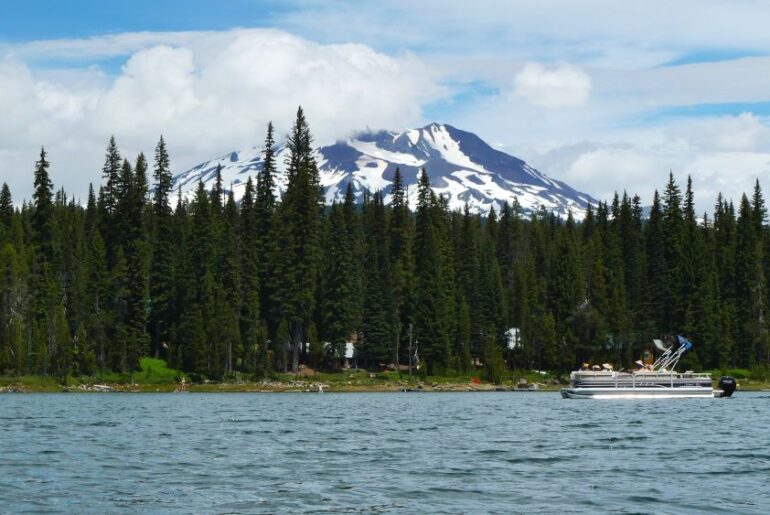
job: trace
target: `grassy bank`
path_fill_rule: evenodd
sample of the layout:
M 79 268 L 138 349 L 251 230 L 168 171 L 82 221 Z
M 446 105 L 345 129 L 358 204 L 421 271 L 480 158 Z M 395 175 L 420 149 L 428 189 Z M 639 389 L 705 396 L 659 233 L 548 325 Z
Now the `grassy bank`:
M 717 369 L 708 371 L 715 380 L 722 376 L 729 376 L 733 377 L 737 380 L 739 391 L 766 391 L 770 390 L 770 369 L 763 366 L 759 366 L 752 369 L 741 369 L 737 368 L 729 369 Z
M 568 377 L 530 371 L 505 371 L 497 384 L 487 381 L 483 369 L 464 374 L 440 376 L 419 376 L 415 374 L 410 381 L 408 374 L 393 371 L 373 372 L 362 370 L 349 370 L 338 372 L 315 372 L 305 369 L 299 374 L 286 374 L 276 373 L 263 380 L 256 381 L 244 375 L 236 375 L 225 381 L 191 381 L 190 377 L 180 371 L 169 368 L 163 360 L 143 357 L 139 371 L 124 375 L 111 373 L 100 376 L 80 377 L 67 377 L 66 381 L 37 375 L 15 376 L 0 376 L 0 392 L 80 392 L 103 391 L 144 392 L 173 392 L 178 391 L 201 392 L 314 392 L 321 390 L 328 392 L 389 392 L 406 390 L 415 391 L 476 391 L 515 390 L 534 388 L 540 391 L 557 391 Z M 746 391 L 770 390 L 770 379 L 765 368 L 756 370 L 733 369 L 710 371 L 714 379 L 726 374 L 735 377 L 739 383 L 739 390 Z
M 505 372 L 498 385 L 485 380 L 483 371 L 479 370 L 465 374 L 445 376 L 421 376 L 413 374 L 411 381 L 407 372 L 400 373 L 394 371 L 374 372 L 363 370 L 347 370 L 339 372 L 316 372 L 306 369 L 297 374 L 274 373 L 265 379 L 256 381 L 246 375 L 235 375 L 224 381 L 195 381 L 180 371 L 169 368 L 162 359 L 142 358 L 139 371 L 124 375 L 113 373 L 84 377 L 70 376 L 64 379 L 36 375 L 14 376 L 0 376 L 0 392 L 77 392 L 100 391 L 159 392 L 187 391 L 194 392 L 281 392 L 304 391 L 351 392 L 416 390 L 421 391 L 493 391 L 497 389 L 513 390 L 523 386 L 536 388 L 540 390 L 555 390 L 559 387 L 550 375 L 526 371 Z

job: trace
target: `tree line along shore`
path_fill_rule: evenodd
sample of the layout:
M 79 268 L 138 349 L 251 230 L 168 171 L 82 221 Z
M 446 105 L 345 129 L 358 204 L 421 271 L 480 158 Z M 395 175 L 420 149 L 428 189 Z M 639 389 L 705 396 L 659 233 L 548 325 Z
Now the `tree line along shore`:
M 767 381 L 769 358 L 767 307 L 770 302 L 770 231 L 761 186 L 735 204 L 719 195 L 710 213 L 696 214 L 691 180 L 682 191 L 671 173 L 661 193 L 655 192 L 650 207 L 625 192 L 588 209 L 584 220 L 564 219 L 544 209 L 525 214 L 516 201 L 484 214 L 449 210 L 445 199 L 432 190 L 427 172 L 420 173 L 415 209 L 410 209 L 401 173 L 396 169 L 389 192 L 372 191 L 358 204 L 350 187 L 342 200 L 325 206 L 308 123 L 300 107 L 287 139 L 286 186 L 279 199 L 275 193 L 277 168 L 273 127 L 268 125 L 262 169 L 247 181 L 242 200 L 237 203 L 218 173 L 211 190 L 200 183 L 191 198 L 173 191 L 170 158 L 162 136 L 150 162 L 143 153 L 129 160 L 111 137 L 106 150 L 102 184 L 90 188 L 85 205 L 51 182 L 56 168 L 43 148 L 34 167 L 33 199 L 16 205 L 6 184 L 0 191 L 0 370 L 5 385 L 24 377 L 65 384 L 127 379 L 142 372 L 142 359 L 158 359 L 195 385 L 255 383 L 308 367 L 319 373 L 338 373 L 350 364 L 378 375 L 390 365 L 412 362 L 421 377 L 458 377 L 462 385 L 476 374 L 496 384 L 515 380 L 513 370 L 548 370 L 555 378 L 585 362 L 631 367 L 653 339 L 685 334 L 696 344 L 681 366 L 695 370 L 739 369 L 747 380 Z

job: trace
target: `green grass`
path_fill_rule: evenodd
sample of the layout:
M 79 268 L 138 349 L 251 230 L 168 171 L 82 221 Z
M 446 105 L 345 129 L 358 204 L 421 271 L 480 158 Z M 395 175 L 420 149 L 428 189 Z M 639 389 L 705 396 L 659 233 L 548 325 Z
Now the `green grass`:
M 151 391 L 174 390 L 184 377 L 190 387 L 196 390 L 204 387 L 213 391 L 221 388 L 236 390 L 241 383 L 246 388 L 253 388 L 254 383 L 251 374 L 237 373 L 226 378 L 222 381 L 212 382 L 193 381 L 195 374 L 187 375 L 180 371 L 169 367 L 164 360 L 145 357 L 140 360 L 140 370 L 127 374 L 108 372 L 87 377 L 68 377 L 67 386 L 78 386 L 82 384 L 130 385 L 135 389 Z M 388 388 L 409 384 L 409 374 L 405 370 L 400 374 L 393 370 L 379 371 L 370 371 L 362 369 L 351 369 L 337 372 L 319 372 L 309 375 L 273 372 L 267 379 L 275 382 L 290 383 L 294 381 L 322 382 L 333 388 L 345 389 Z M 485 384 L 489 384 L 483 367 L 464 373 L 448 373 L 422 377 L 418 371 L 414 370 L 411 384 L 415 386 L 418 382 L 441 385 L 450 384 L 460 385 L 479 382 Z M 57 378 L 50 377 L 42 378 L 37 375 L 16 377 L 0 377 L 0 386 L 18 385 L 34 391 L 59 391 L 62 387 Z M 543 375 L 529 370 L 505 370 L 502 379 L 502 385 L 515 386 L 522 377 L 529 383 L 549 384 L 556 375 L 552 374 Z M 744 377 L 738 373 L 735 377 Z
M 409 372 L 402 372 L 400 376 L 398 372 L 392 370 L 377 372 L 372 372 L 361 369 L 352 369 L 341 372 L 319 372 L 311 376 L 277 373 L 272 374 L 271 379 L 276 381 L 287 382 L 295 380 L 317 381 L 332 385 L 346 385 L 350 383 L 357 386 L 374 386 L 400 382 L 409 382 Z M 428 384 L 452 384 L 469 383 L 477 380 L 483 383 L 488 383 L 483 368 L 463 373 L 435 375 L 428 376 L 423 379 L 415 370 L 413 374 L 412 383 L 422 381 Z M 544 375 L 528 370 L 505 371 L 503 378 L 503 384 L 517 384 L 520 379 L 524 378 L 530 383 L 549 383 L 555 376 L 551 374 Z
M 140 370 L 130 374 L 106 373 L 101 376 L 84 377 L 68 376 L 66 386 L 78 386 L 82 384 L 123 384 L 136 383 L 142 385 L 152 385 L 154 390 L 156 385 L 177 385 L 185 375 L 180 371 L 168 367 L 164 360 L 145 357 L 140 360 Z M 34 375 L 24 375 L 22 376 L 0 376 L 0 386 L 19 386 L 31 391 L 60 391 L 63 386 L 57 377 Z
M 60 383 L 56 378 L 50 377 L 43 378 L 38 375 L 24 375 L 22 376 L 0 376 L 0 387 L 9 386 L 18 386 L 23 387 L 24 390 L 35 391 L 58 391 L 60 388 Z
M 140 371 L 134 373 L 133 378 L 134 382 L 148 384 L 153 384 L 176 383 L 180 382 L 184 374 L 180 371 L 168 367 L 165 361 L 160 359 L 146 357 L 140 359 Z
M 718 369 L 707 371 L 716 379 L 721 376 L 730 376 L 736 379 L 748 379 L 760 381 L 766 381 L 770 380 L 770 369 L 763 366 L 757 366 L 751 369 L 734 368 L 728 369 Z
M 140 370 L 132 373 L 124 374 L 113 372 L 108 372 L 97 378 L 99 382 L 108 384 L 117 383 L 125 384 L 128 383 L 149 384 L 153 385 L 164 384 L 179 383 L 184 376 L 189 383 L 189 378 L 182 372 L 175 369 L 169 368 L 164 360 L 147 357 L 140 358 Z

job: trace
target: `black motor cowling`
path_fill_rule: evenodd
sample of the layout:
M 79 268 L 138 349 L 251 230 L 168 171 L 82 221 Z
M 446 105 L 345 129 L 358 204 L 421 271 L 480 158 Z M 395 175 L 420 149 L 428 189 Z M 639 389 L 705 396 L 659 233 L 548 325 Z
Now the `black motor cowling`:
M 719 387 L 723 392 L 722 397 L 729 397 L 733 394 L 737 387 L 737 382 L 733 377 L 727 376 L 721 376 L 718 383 Z

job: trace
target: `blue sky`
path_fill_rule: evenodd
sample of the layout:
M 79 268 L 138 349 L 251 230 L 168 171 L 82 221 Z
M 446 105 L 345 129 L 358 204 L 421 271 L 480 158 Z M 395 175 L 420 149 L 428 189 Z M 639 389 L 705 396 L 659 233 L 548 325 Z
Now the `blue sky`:
M 289 11 L 288 3 L 277 1 L 239 0 L 214 1 L 210 0 L 68 0 L 64 2 L 52 0 L 4 0 L 3 5 L 4 14 L 0 19 L 0 33 L 5 42 L 22 42 L 40 39 L 78 38 L 137 31 L 224 30 L 236 27 L 264 27 L 273 24 L 273 14 Z
M 665 182 L 669 169 L 681 180 L 692 174 L 700 206 L 710 206 L 718 189 L 736 198 L 757 179 L 770 183 L 770 41 L 765 34 L 770 23 L 770 2 L 751 0 L 732 2 L 722 0 L 630 3 L 601 0 L 574 2 L 551 0 L 476 0 L 473 5 L 457 0 L 359 2 L 308 0 L 272 1 L 242 0 L 27 1 L 5 0 L 0 18 L 0 111 L 0 176 L 22 195 L 28 195 L 27 177 L 13 171 L 28 167 L 40 143 L 49 148 L 62 184 L 75 191 L 96 180 L 104 142 L 113 132 L 127 153 L 149 149 L 160 132 L 168 135 L 178 171 L 215 156 L 260 142 L 268 118 L 281 128 L 297 103 L 306 106 L 318 142 L 329 141 L 364 127 L 402 129 L 439 120 L 476 133 L 499 148 L 523 158 L 547 173 L 600 198 L 622 188 L 648 196 Z

